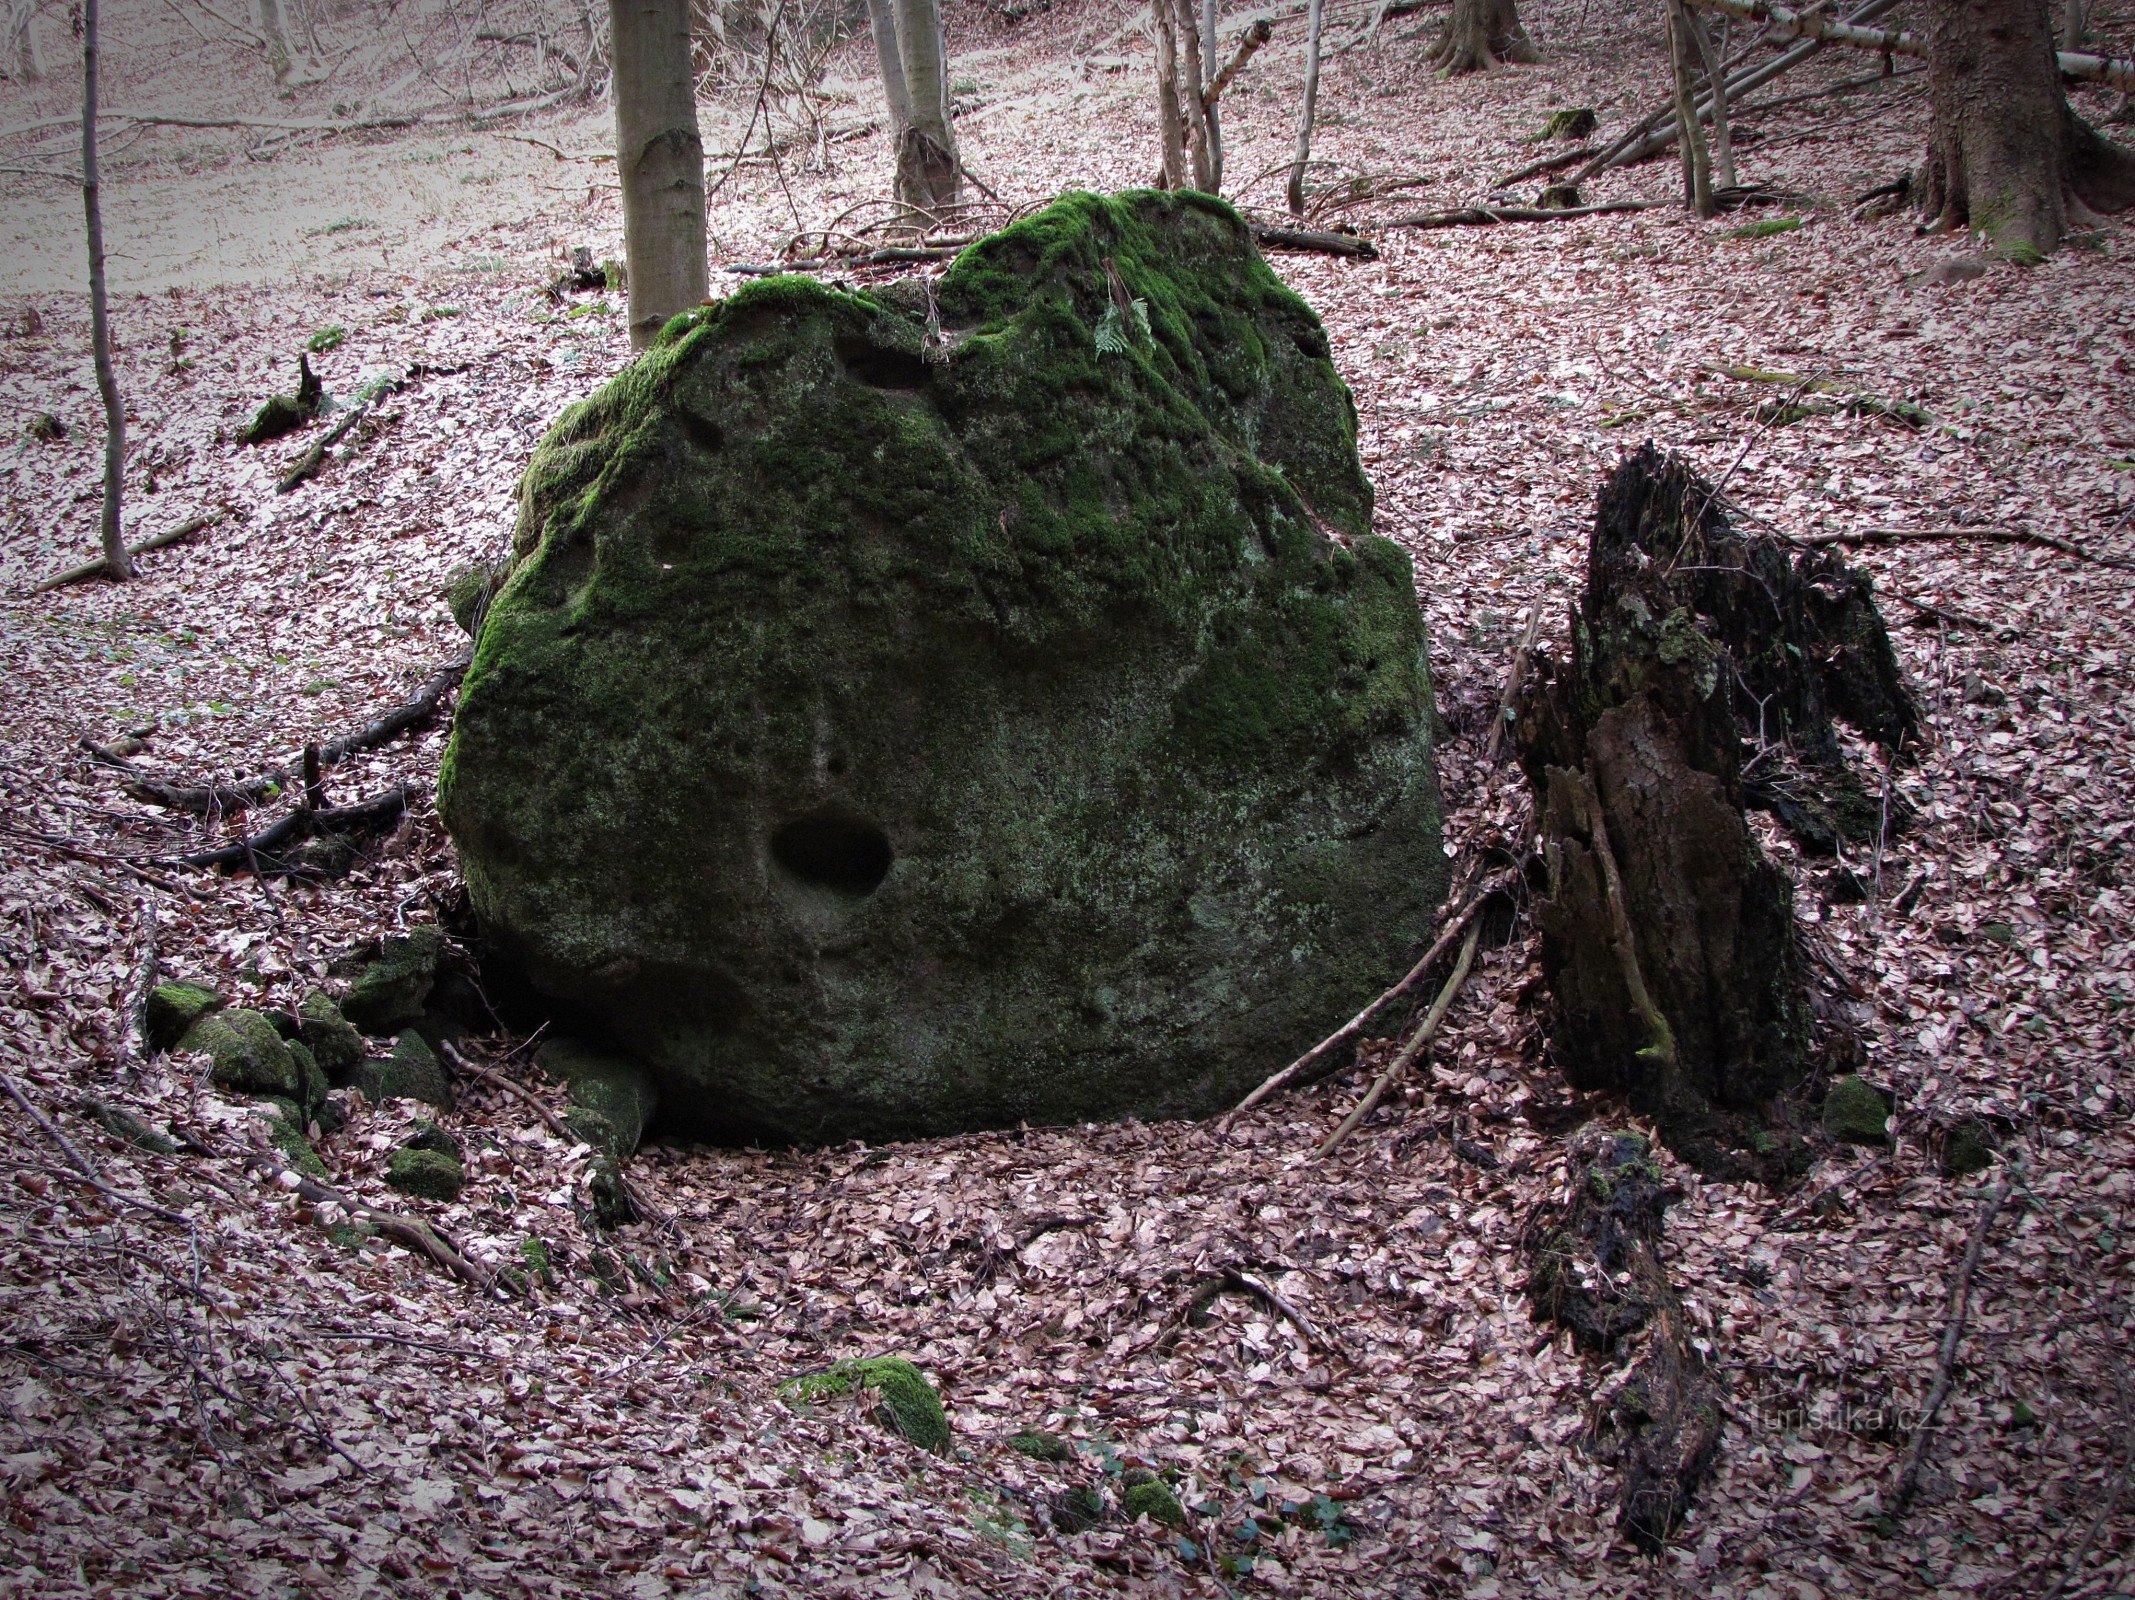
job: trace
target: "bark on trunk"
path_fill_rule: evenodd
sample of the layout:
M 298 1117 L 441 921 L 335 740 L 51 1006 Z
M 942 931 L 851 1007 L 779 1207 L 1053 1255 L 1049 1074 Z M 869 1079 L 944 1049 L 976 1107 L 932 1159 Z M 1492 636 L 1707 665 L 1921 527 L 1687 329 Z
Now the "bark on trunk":
M 1186 139 L 1194 187 L 1203 192 L 1212 192 L 1210 139 L 1205 92 L 1204 53 L 1193 0 L 1171 0 L 1176 9 L 1180 59 L 1178 84 L 1179 98 L 1185 114 Z
M 1681 0 L 1668 0 L 1666 13 L 1679 152 L 1684 176 L 1685 204 L 1699 216 L 1709 218 L 1718 212 L 1712 193 L 1710 157 L 1695 107 L 1697 51 L 1691 37 L 1691 20 Z
M 2073 114 L 2061 89 L 2050 0 L 1942 0 L 1926 16 L 1931 114 L 1930 137 L 1920 188 L 1924 212 L 1937 230 L 1972 229 L 2010 258 L 2029 262 L 2047 254 L 2095 211 L 2120 211 L 2135 202 L 2135 154 L 2106 140 Z
M 1733 189 L 1737 182 L 1733 153 L 1723 57 L 1703 16 L 1686 7 L 1684 14 L 1689 23 L 1705 82 L 1713 130 L 1712 160 L 1714 181 L 1720 189 Z M 1701 106 L 1697 111 L 1701 116 L 1706 108 Z
M 292 71 L 292 62 L 280 0 L 257 0 L 255 10 L 257 26 L 263 42 L 269 65 L 278 84 L 287 83 Z
M 895 189 L 900 202 L 932 218 L 960 202 L 962 171 L 951 124 L 945 45 L 938 0 L 893 0 L 902 68 L 911 117 L 898 142 Z
M 694 95 L 688 0 L 610 0 L 618 162 L 625 222 L 630 337 L 637 348 L 650 346 L 668 319 L 706 300 L 708 288 L 703 152 Z
M 1304 177 L 1309 160 L 1321 59 L 1321 46 L 1324 11 L 1324 0 L 1309 0 L 1306 72 L 1296 150 L 1287 185 L 1286 200 L 1291 216 L 1302 216 L 1304 209 Z
M 1516 0 L 1453 0 L 1451 13 L 1429 60 L 1449 77 L 1489 69 L 1506 63 L 1532 63 L 1539 58 L 1517 13 Z
M 1179 87 L 1179 47 L 1176 12 L 1172 0 L 1151 0 L 1151 15 L 1155 47 L 1155 67 L 1160 139 L 1160 161 L 1157 187 L 1168 190 L 1184 188 L 1186 181 L 1185 109 Z
M 124 409 L 112 362 L 101 217 L 97 130 L 99 51 L 98 38 L 99 0 L 83 0 L 83 92 L 82 137 L 83 187 L 91 300 L 93 357 L 97 384 L 106 414 L 105 476 L 101 520 L 101 543 L 107 576 L 117 581 L 132 577 L 132 569 L 121 531 L 125 442 Z
M 1219 106 L 1204 87 L 1203 110 L 1209 156 L 1209 179 L 1203 186 L 1208 193 L 1221 194 L 1224 159 Z M 1201 21 L 1201 53 L 1205 73 L 1212 81 L 1218 73 L 1217 0 L 1204 0 Z

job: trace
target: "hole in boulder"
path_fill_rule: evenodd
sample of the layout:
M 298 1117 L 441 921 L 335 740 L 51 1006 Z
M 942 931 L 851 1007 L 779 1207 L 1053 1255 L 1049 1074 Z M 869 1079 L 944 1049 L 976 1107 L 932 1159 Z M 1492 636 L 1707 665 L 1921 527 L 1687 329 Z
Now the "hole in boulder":
M 834 343 L 834 352 L 846 372 L 858 381 L 876 389 L 905 392 L 916 391 L 924 386 L 928 376 L 925 363 L 917 354 L 883 347 L 852 337 L 839 337 Z
M 826 809 L 791 821 L 774 831 L 769 844 L 773 859 L 783 870 L 801 882 L 852 896 L 867 896 L 882 884 L 895 857 L 883 828 L 868 818 Z
M 708 453 L 716 451 L 724 444 L 723 432 L 715 421 L 685 406 L 679 412 L 684 433 L 697 448 Z

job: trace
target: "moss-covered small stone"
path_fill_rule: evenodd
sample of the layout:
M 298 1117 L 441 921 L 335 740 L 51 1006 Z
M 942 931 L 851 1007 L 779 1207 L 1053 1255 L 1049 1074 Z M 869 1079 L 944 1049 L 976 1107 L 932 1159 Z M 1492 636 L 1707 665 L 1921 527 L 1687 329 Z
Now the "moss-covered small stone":
M 421 1017 L 444 952 L 444 938 L 435 928 L 417 927 L 404 936 L 385 939 L 377 957 L 363 964 L 339 1007 L 346 1020 L 365 1033 L 386 1035 Z
M 938 1394 L 916 1366 L 899 1356 L 840 1360 L 825 1372 L 805 1375 L 781 1385 L 781 1394 L 808 1404 L 861 1389 L 878 1394 L 884 1419 L 912 1444 L 937 1453 L 947 1450 L 952 1434 Z
M 1012 1435 L 1008 1441 L 1011 1448 L 1030 1459 L 1056 1463 L 1071 1460 L 1074 1453 L 1072 1443 L 1060 1435 L 1042 1430 L 1029 1430 Z
M 695 1134 L 827 1141 L 1217 1110 L 1350 1015 L 1412 960 L 1444 886 L 1424 631 L 1410 556 L 1374 532 L 1353 407 L 1318 318 L 1261 260 L 1239 215 L 1204 194 L 1071 195 L 966 250 L 928 293 L 848 292 L 796 277 L 769 278 L 670 323 L 658 344 L 551 430 L 524 476 L 514 567 L 482 624 L 438 796 L 484 930 L 550 1000 L 641 1062 L 661 1089 L 661 1119 Z M 1145 310 L 1148 329 L 1107 354 L 1096 342 L 1119 283 Z
M 450 1104 L 451 1089 L 436 1054 L 419 1033 L 409 1029 L 398 1036 L 391 1057 L 385 1061 L 365 1060 L 354 1074 L 354 1084 L 374 1103 L 397 1098 L 413 1099 L 437 1105 Z
M 453 618 L 461 629 L 471 635 L 475 633 L 503 576 L 500 563 L 496 561 L 480 561 L 458 568 L 448 579 L 443 594 Z
M 1847 1142 L 1869 1145 L 1889 1143 L 1890 1104 L 1882 1093 L 1857 1076 L 1848 1076 L 1835 1081 L 1827 1091 L 1822 1112 L 1823 1127 L 1833 1137 Z
M 557 1279 L 548 1247 L 541 1238 L 531 1237 L 521 1241 L 519 1252 L 525 1268 L 531 1279 L 550 1289 L 557 1287 Z
M 450 1156 L 456 1160 L 462 1159 L 463 1152 L 459 1140 L 448 1131 L 429 1121 L 423 1120 L 416 1123 L 403 1144 L 403 1148 L 432 1151 Z
M 621 1162 L 634 1152 L 658 1103 L 658 1093 L 644 1069 L 628 1058 L 573 1040 L 560 1038 L 545 1042 L 536 1052 L 536 1063 L 551 1077 L 565 1084 L 573 1106 L 566 1119 L 586 1142 Z
M 175 981 L 157 985 L 150 991 L 145 1008 L 145 1027 L 147 1043 L 152 1050 L 168 1050 L 177 1045 L 201 1018 L 223 1007 L 225 1002 L 209 988 L 189 982 Z
M 1106 1509 L 1102 1495 L 1093 1485 L 1071 1485 L 1054 1498 L 1052 1509 L 1055 1525 L 1063 1532 L 1071 1535 L 1081 1533 L 1101 1524 L 1105 1520 Z
M 452 1156 L 432 1149 L 403 1149 L 392 1153 L 385 1180 L 391 1187 L 416 1196 L 448 1203 L 457 1198 L 464 1184 L 464 1170 L 460 1161 Z
M 299 1092 L 297 1097 L 308 1123 L 317 1108 L 324 1103 L 331 1087 L 310 1049 L 300 1040 L 288 1040 L 287 1047 L 297 1067 Z
M 92 1096 L 84 1099 L 81 1103 L 84 1114 L 114 1135 L 141 1148 L 163 1155 L 175 1154 L 177 1147 L 172 1141 L 129 1110 Z
M 1123 1513 L 1130 1521 L 1146 1516 L 1155 1524 L 1176 1529 L 1183 1527 L 1186 1521 L 1185 1511 L 1170 1487 L 1160 1479 L 1145 1472 L 1126 1484 L 1121 1501 Z
M 298 1010 L 300 1037 L 332 1084 L 345 1084 L 366 1055 L 363 1036 L 345 1017 L 337 1004 L 324 993 L 315 992 L 306 996 Z
M 1993 1164 L 1994 1146 L 1990 1131 L 1982 1121 L 1968 1118 L 1949 1130 L 1944 1140 L 1941 1160 L 1942 1170 L 1949 1177 L 1960 1178 L 1985 1170 Z
M 269 1123 L 268 1138 L 272 1147 L 282 1154 L 292 1167 L 307 1176 L 323 1180 L 330 1176 L 329 1170 L 306 1135 L 305 1124 L 297 1120 L 300 1113 L 289 1101 L 276 1101 Z
M 179 1043 L 182 1049 L 206 1052 L 211 1058 L 211 1082 L 225 1091 L 242 1094 L 279 1095 L 300 1101 L 305 1092 L 298 1062 L 265 1015 L 252 1010 L 228 1009 L 210 1013 L 196 1022 Z

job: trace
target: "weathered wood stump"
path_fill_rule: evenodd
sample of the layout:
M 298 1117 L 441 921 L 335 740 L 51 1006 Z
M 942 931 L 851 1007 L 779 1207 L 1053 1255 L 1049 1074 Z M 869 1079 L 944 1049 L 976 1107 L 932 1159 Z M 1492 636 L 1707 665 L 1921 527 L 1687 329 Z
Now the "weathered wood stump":
M 1821 551 L 1791 561 L 1773 541 L 1734 536 L 1710 489 L 1684 464 L 1647 447 L 1621 464 L 1601 495 L 1569 664 L 1539 661 L 1517 708 L 1518 754 L 1536 796 L 1548 881 L 1536 905 L 1558 1062 L 1576 1088 L 1617 1091 L 1659 1122 L 1671 1150 L 1716 1176 L 1776 1178 L 1799 1164 L 1790 1095 L 1810 1073 L 1812 1024 L 1786 872 L 1767 858 L 1745 820 L 1744 732 L 1756 743 L 1755 763 L 1822 775 L 1827 793 L 1845 787 L 1834 715 L 1895 746 L 1911 734 L 1916 719 L 1865 577 Z

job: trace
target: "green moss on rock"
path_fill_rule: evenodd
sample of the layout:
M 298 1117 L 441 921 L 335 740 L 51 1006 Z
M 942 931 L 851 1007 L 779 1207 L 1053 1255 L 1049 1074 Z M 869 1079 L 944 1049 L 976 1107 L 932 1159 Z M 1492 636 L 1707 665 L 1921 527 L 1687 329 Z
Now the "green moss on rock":
M 574 1039 L 559 1038 L 546 1041 L 535 1053 L 536 1064 L 553 1079 L 565 1085 L 572 1104 L 566 1119 L 585 1141 L 620 1161 L 634 1153 L 658 1104 L 658 1093 L 649 1075 L 633 1060 Z
M 1949 1130 L 1944 1139 L 1940 1164 L 1945 1175 L 1954 1178 L 1962 1178 L 1987 1169 L 1993 1164 L 1994 1143 L 1990 1129 L 1980 1119 L 1968 1118 Z
M 1008 1442 L 1011 1448 L 1030 1459 L 1058 1463 L 1072 1459 L 1074 1452 L 1071 1442 L 1058 1434 L 1042 1430 L 1029 1430 L 1012 1435 Z
M 431 1148 L 404 1148 L 394 1152 L 389 1161 L 386 1176 L 388 1185 L 405 1193 L 441 1202 L 449 1202 L 457 1198 L 464 1184 L 464 1169 L 457 1157 Z
M 216 993 L 202 985 L 180 981 L 158 984 L 150 990 L 145 1009 L 145 1032 L 150 1050 L 168 1050 L 177 1045 L 201 1018 L 223 1007 L 225 1003 Z
M 366 1034 L 388 1034 L 421 1017 L 444 951 L 444 938 L 435 928 L 417 927 L 405 935 L 385 939 L 377 956 L 362 964 L 339 1008 L 345 1020 Z
M 293 1168 L 307 1176 L 323 1180 L 330 1176 L 329 1170 L 306 1135 L 307 1122 L 300 1109 L 288 1100 L 272 1100 L 268 1136 L 269 1144 L 284 1157 Z
M 456 570 L 448 578 L 443 594 L 453 619 L 464 632 L 475 634 L 504 575 L 499 562 L 490 560 L 471 563 Z
M 421 1034 L 409 1029 L 398 1036 L 391 1057 L 384 1061 L 366 1060 L 359 1065 L 352 1082 L 374 1103 L 397 1098 L 413 1099 L 436 1105 L 450 1104 L 451 1090 L 438 1057 Z
M 644 1064 L 662 1091 L 662 1116 L 691 1132 L 822 1140 L 1214 1110 L 1323 1034 L 1403 969 L 1444 885 L 1422 624 L 1408 556 L 1370 531 L 1372 493 L 1357 460 L 1354 410 L 1315 316 L 1259 259 L 1237 215 L 1202 195 L 1072 196 L 967 250 L 935 288 L 940 339 L 929 342 L 925 296 L 772 278 L 672 322 L 655 348 L 556 425 L 527 469 L 513 569 L 481 629 L 439 789 L 484 932 L 554 1001 Z M 1150 336 L 1100 360 L 1092 331 L 1109 303 L 1107 260 L 1149 312 Z
M 1890 1104 L 1882 1093 L 1857 1076 L 1847 1076 L 1832 1083 L 1826 1093 L 1822 1113 L 1823 1127 L 1833 1137 L 1847 1142 L 1871 1145 L 1889 1143 Z
M 1184 1528 L 1186 1521 L 1185 1511 L 1171 1488 L 1154 1475 L 1144 1472 L 1134 1476 L 1126 1483 L 1121 1500 L 1122 1514 L 1130 1521 L 1146 1516 L 1155 1524 L 1175 1529 Z
M 305 997 L 299 1008 L 299 1035 L 331 1083 L 344 1085 L 367 1055 L 363 1036 L 345 1017 L 334 1001 L 325 994 L 315 992 Z
M 259 1012 L 242 1009 L 228 1009 L 209 1013 L 194 1024 L 180 1042 L 180 1048 L 208 1053 L 211 1059 L 210 1079 L 217 1087 L 231 1093 L 284 1096 L 299 1102 L 306 1092 L 299 1064 L 268 1018 Z
M 884 1419 L 912 1444 L 939 1454 L 950 1445 L 950 1426 L 938 1395 L 917 1366 L 899 1356 L 840 1360 L 824 1372 L 803 1375 L 780 1385 L 781 1394 L 800 1403 L 815 1403 L 860 1389 L 879 1395 Z

